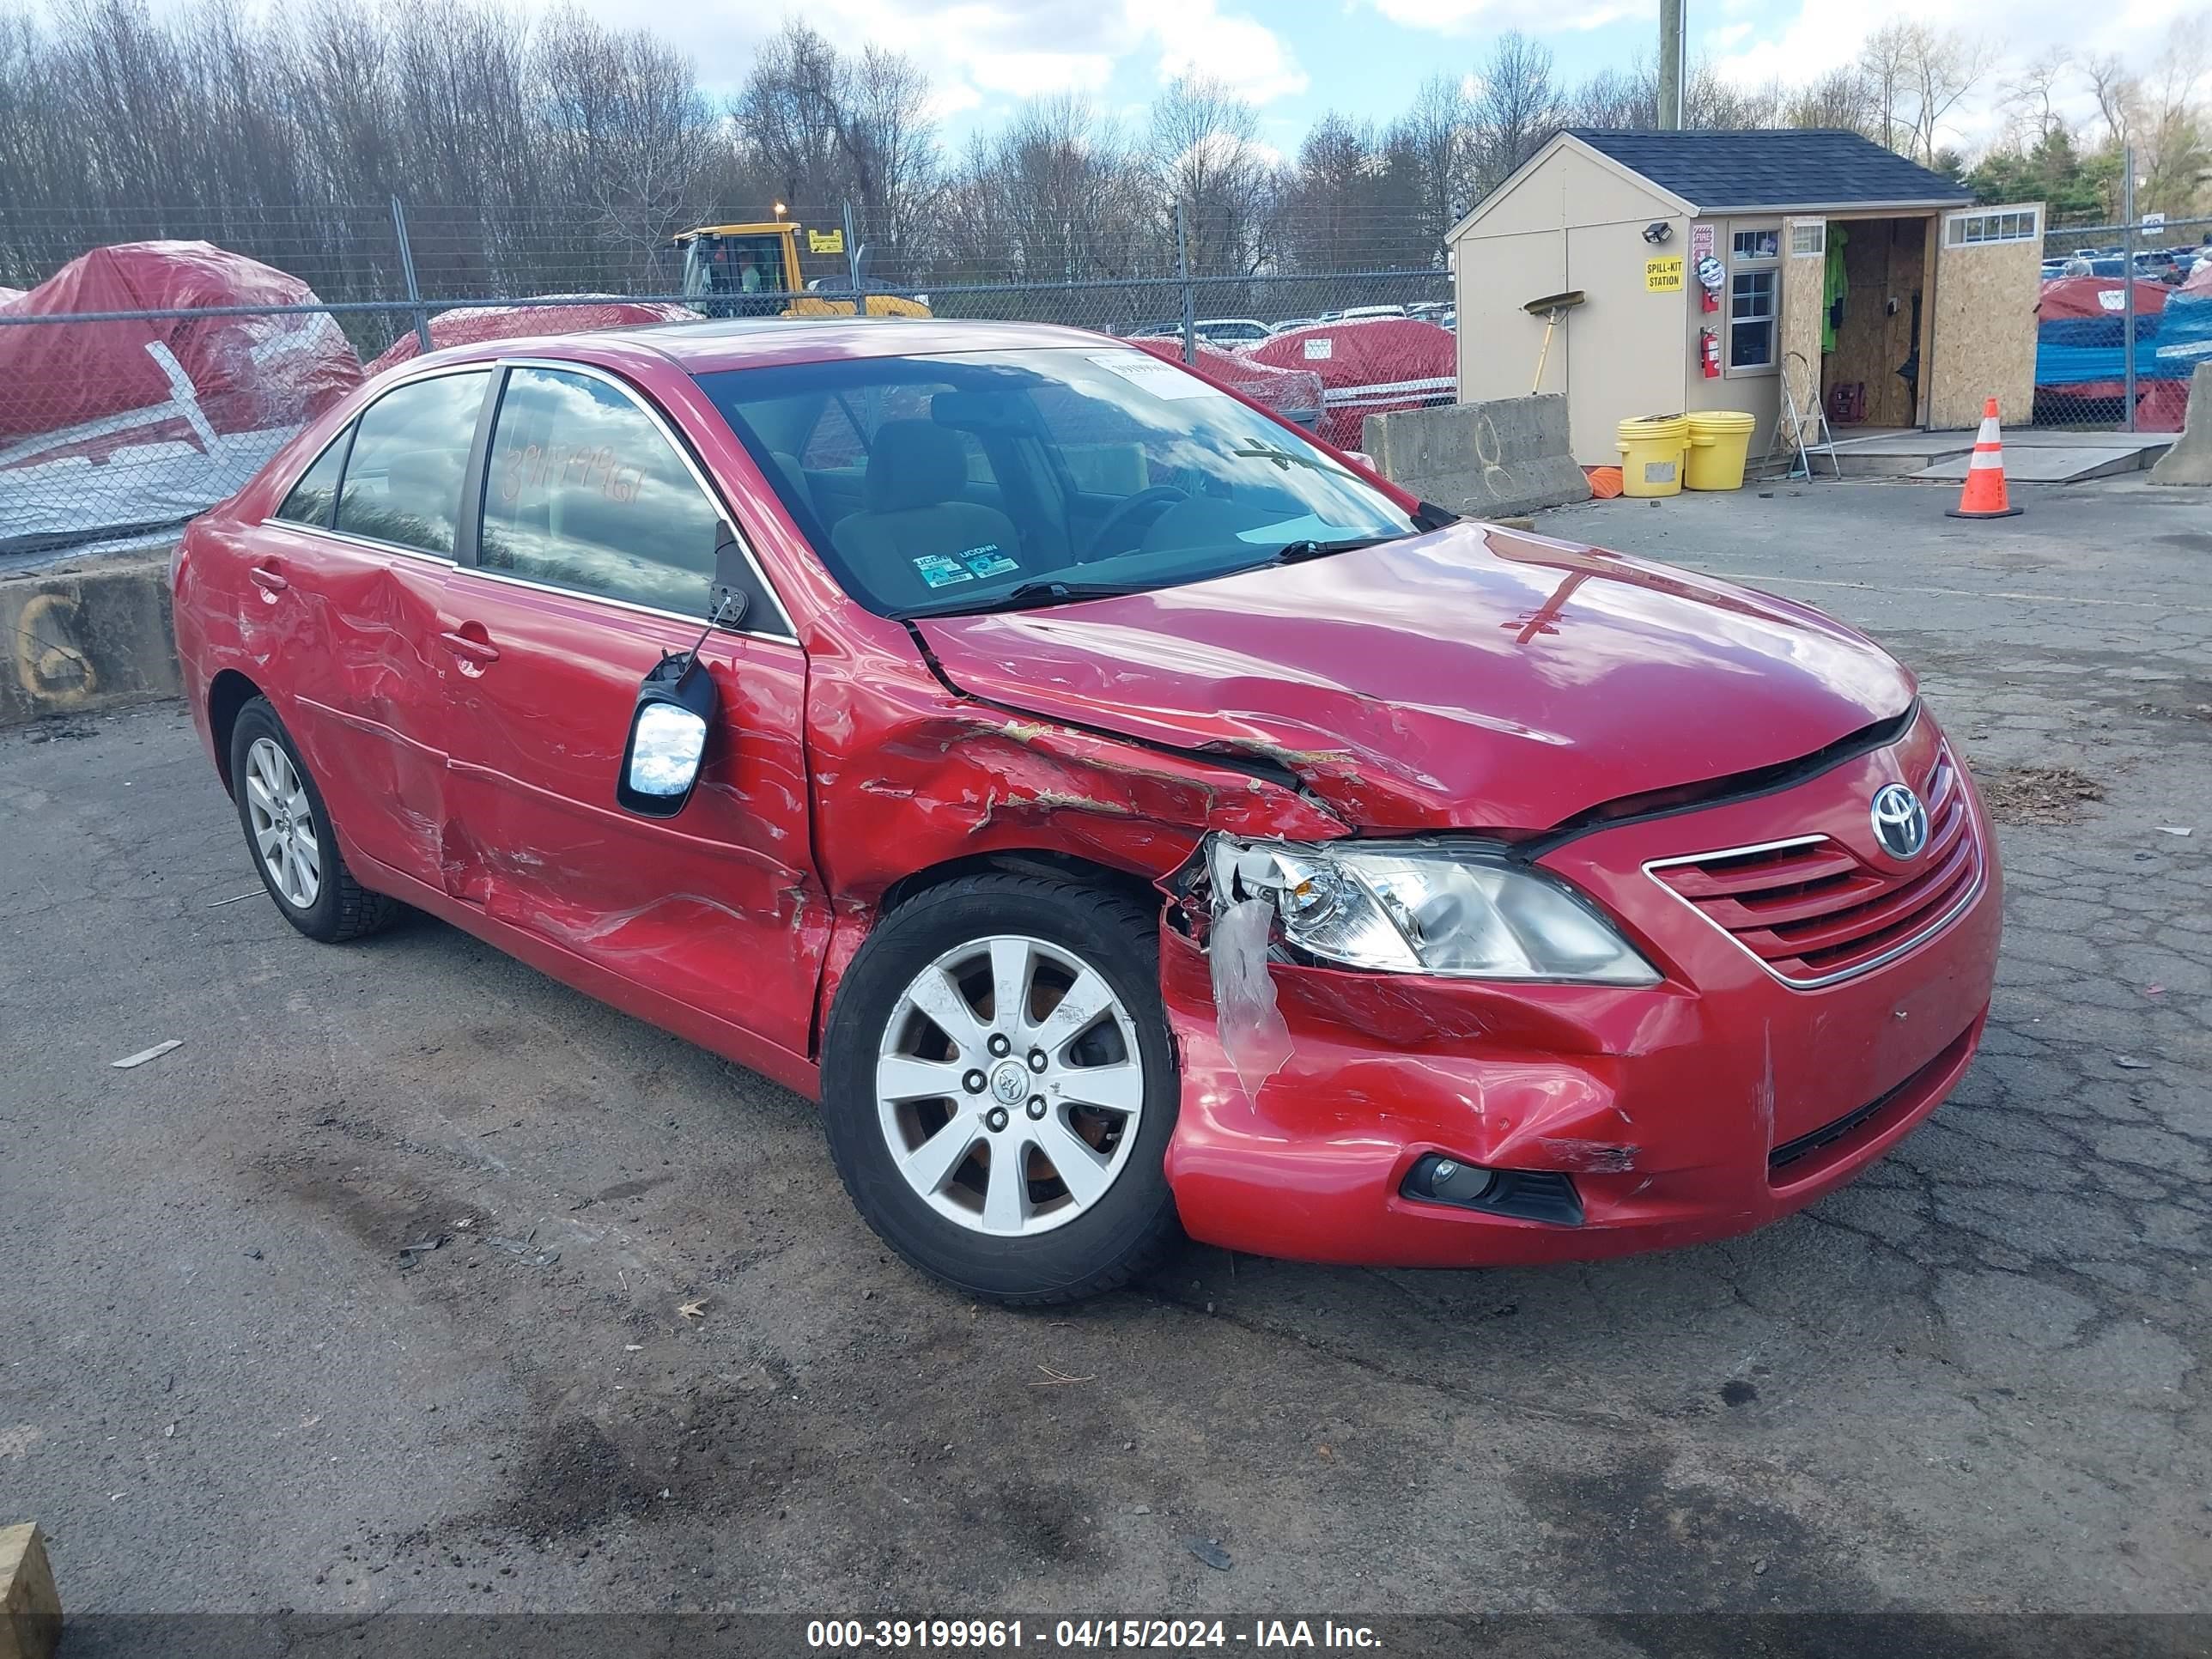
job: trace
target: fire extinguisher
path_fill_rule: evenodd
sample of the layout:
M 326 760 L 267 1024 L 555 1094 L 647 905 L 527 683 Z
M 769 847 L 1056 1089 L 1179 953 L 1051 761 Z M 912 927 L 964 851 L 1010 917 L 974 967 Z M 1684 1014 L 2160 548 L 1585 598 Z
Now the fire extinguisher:
M 1707 379 L 1719 378 L 1722 371 L 1721 368 L 1717 332 L 1715 329 L 1708 327 L 1700 330 L 1700 350 L 1704 377 Z

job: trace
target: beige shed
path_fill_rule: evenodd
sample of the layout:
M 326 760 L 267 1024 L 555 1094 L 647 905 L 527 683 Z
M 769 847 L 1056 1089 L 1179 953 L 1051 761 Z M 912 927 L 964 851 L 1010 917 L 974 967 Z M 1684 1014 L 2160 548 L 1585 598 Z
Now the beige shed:
M 1566 395 L 1575 459 L 1584 465 L 1618 464 L 1615 430 L 1622 419 L 1684 410 L 1741 410 L 1757 416 L 1752 454 L 1771 444 L 1786 386 L 1799 408 L 1826 407 L 1837 431 L 1971 427 L 1991 395 L 2007 422 L 2031 417 L 2043 219 L 2041 204 L 1977 206 L 1965 186 L 1847 131 L 1656 131 L 1567 130 L 1556 135 L 1450 231 L 1457 316 L 1459 398 L 1465 403 L 1545 392 Z M 1562 315 L 1547 357 L 1544 320 L 1522 309 L 1528 301 L 1573 289 L 1585 302 Z

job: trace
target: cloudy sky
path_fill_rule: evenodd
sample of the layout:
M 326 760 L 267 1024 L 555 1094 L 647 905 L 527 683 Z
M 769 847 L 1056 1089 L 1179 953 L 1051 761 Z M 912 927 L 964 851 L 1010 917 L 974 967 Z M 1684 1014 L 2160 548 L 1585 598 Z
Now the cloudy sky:
M 806 0 L 803 14 L 842 44 L 875 40 L 913 53 L 932 72 L 949 135 L 956 142 L 1033 93 L 1077 88 L 1111 112 L 1134 115 L 1167 77 L 1192 66 L 1229 80 L 1261 107 L 1265 139 L 1286 151 L 1324 108 L 1387 120 L 1429 72 L 1471 69 L 1492 34 L 1516 26 L 1540 36 L 1554 52 L 1563 80 L 1653 55 L 1657 0 Z M 1997 31 L 2015 62 L 2058 43 L 2148 63 L 2172 19 L 2212 10 L 2212 0 L 2112 0 L 2093 9 L 2079 0 L 1686 0 L 1692 52 L 1747 82 L 1808 76 L 1849 59 L 1867 33 L 1891 15 L 1910 15 L 1970 31 Z M 780 20 L 777 0 L 706 0 L 654 13 L 652 25 L 696 54 L 703 82 L 719 88 L 741 80 L 754 43 Z M 1986 98 L 1961 109 L 1952 140 L 1969 148 L 1990 135 L 1996 118 Z M 635 0 L 586 0 L 590 9 L 614 22 L 638 21 Z M 2098 20 L 2094 40 L 2083 39 L 2090 17 Z

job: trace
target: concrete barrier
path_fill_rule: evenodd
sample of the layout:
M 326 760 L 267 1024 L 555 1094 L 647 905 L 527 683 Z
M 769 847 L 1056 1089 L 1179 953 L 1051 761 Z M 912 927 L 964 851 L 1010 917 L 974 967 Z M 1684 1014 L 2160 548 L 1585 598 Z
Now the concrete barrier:
M 2198 362 L 2193 369 L 2184 429 L 2148 471 L 2147 483 L 2158 485 L 2212 485 L 2212 362 Z
M 1441 507 L 1486 520 L 1589 500 L 1588 478 L 1571 457 L 1565 398 L 1555 394 L 1397 411 L 1365 417 L 1363 446 L 1383 476 Z
M 7 639 L 9 662 L 0 679 L 0 726 L 181 694 L 181 681 L 173 650 L 167 548 L 92 559 L 16 575 L 0 576 L 0 635 Z

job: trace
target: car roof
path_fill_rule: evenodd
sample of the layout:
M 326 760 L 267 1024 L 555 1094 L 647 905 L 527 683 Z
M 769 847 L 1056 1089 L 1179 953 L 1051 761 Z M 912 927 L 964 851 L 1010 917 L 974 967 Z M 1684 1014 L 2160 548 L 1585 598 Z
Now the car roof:
M 884 357 L 1030 348 L 1123 346 L 1123 343 L 1092 331 L 1035 323 L 963 319 L 841 316 L 821 318 L 762 318 L 633 325 L 604 330 L 500 339 L 434 352 L 413 362 L 454 362 L 524 356 L 579 358 L 609 362 L 648 356 L 672 362 L 690 374 L 858 357 Z

